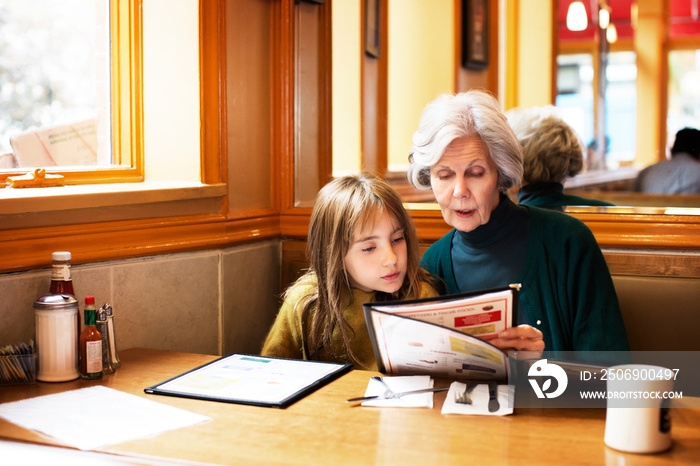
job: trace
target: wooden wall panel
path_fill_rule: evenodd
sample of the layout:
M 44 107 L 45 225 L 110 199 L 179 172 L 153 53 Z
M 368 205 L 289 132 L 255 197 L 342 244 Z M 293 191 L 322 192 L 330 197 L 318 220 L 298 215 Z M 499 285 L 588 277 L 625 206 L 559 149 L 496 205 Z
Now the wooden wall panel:
M 272 84 L 272 9 L 270 1 L 228 1 L 226 11 L 226 101 L 221 104 L 225 106 L 229 190 L 228 195 L 230 212 L 273 208 L 272 179 Z

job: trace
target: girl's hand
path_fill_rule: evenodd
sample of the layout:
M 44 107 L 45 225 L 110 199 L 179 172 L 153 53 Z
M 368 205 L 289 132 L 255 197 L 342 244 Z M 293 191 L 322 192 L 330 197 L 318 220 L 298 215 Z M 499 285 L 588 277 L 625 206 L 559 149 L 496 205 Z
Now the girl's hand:
M 543 335 L 541 331 L 529 325 L 524 324 L 507 329 L 501 332 L 497 338 L 488 341 L 493 345 L 504 350 L 513 349 L 521 351 L 543 351 L 545 347 L 543 339 Z

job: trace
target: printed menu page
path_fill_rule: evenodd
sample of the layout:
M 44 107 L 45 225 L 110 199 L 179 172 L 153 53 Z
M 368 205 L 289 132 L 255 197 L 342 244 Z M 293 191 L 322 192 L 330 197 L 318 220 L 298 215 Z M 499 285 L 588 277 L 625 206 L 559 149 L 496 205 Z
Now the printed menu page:
M 512 288 L 475 295 L 463 295 L 426 300 L 418 300 L 411 302 L 395 304 L 377 304 L 372 306 L 385 312 L 408 317 L 455 329 L 468 334 L 476 336 L 483 340 L 493 339 L 502 331 L 512 326 L 513 320 L 514 301 L 517 297 Z
M 232 354 L 145 389 L 146 393 L 194 398 L 207 400 L 284 408 L 351 369 L 353 365 L 256 356 L 241 354 Z
M 385 313 L 369 306 L 364 309 L 370 335 L 380 371 L 396 375 L 422 374 L 455 379 L 490 380 L 505 381 L 508 376 L 508 356 L 500 349 L 481 339 L 454 329 L 396 314 Z

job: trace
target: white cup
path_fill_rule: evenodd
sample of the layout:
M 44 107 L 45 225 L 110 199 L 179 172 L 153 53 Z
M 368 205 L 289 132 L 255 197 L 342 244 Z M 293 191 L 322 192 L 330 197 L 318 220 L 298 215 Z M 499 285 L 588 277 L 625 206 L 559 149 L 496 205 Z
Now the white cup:
M 671 447 L 671 425 L 669 399 L 663 397 L 664 392 L 670 392 L 673 388 L 673 372 L 666 368 L 648 365 L 631 364 L 610 367 L 606 373 L 608 377 L 607 386 L 608 397 L 607 402 L 605 436 L 605 444 L 614 449 L 627 452 L 640 453 L 653 453 L 665 451 Z

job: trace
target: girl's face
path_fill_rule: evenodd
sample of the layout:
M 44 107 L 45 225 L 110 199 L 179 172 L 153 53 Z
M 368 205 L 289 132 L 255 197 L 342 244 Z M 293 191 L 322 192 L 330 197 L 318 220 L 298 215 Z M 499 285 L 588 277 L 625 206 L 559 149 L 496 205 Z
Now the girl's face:
M 498 188 L 498 173 L 497 168 L 481 139 L 476 136 L 466 136 L 456 139 L 448 145 L 443 155 L 437 163 L 431 167 L 430 174 L 432 188 L 446 223 L 460 231 L 469 232 L 488 222 L 492 213 L 498 205 L 500 200 Z
M 373 226 L 367 226 L 362 232 L 358 227 L 354 233 L 352 242 L 344 259 L 344 265 L 349 277 L 351 286 L 367 292 L 380 291 L 388 293 L 393 293 L 399 290 L 403 284 L 407 268 L 407 248 L 403 228 L 397 226 L 388 213 L 384 212 Z

